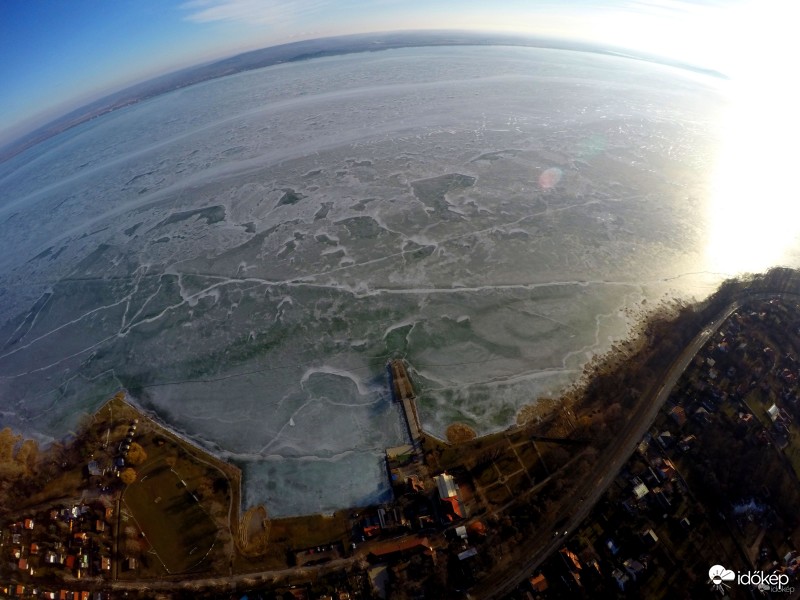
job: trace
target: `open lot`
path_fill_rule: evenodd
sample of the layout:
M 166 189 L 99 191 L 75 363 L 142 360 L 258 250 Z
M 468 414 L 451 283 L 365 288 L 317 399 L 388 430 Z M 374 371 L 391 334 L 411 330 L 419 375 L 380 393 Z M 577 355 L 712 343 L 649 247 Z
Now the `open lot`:
M 178 573 L 190 570 L 201 563 L 215 543 L 217 534 L 217 526 L 187 488 L 181 477 L 165 463 L 159 462 L 142 474 L 141 479 L 128 487 L 123 495 L 123 501 L 134 517 L 142 531 L 163 564 L 170 573 Z

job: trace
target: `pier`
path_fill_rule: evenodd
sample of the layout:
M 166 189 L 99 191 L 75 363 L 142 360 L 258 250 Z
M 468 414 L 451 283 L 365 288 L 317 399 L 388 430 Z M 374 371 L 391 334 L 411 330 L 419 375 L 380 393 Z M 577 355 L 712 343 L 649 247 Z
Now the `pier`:
M 416 395 L 407 371 L 405 363 L 402 359 L 393 359 L 387 366 L 389 374 L 393 399 L 401 405 L 403 410 L 411 441 L 415 446 L 423 439 L 423 434 L 416 406 Z

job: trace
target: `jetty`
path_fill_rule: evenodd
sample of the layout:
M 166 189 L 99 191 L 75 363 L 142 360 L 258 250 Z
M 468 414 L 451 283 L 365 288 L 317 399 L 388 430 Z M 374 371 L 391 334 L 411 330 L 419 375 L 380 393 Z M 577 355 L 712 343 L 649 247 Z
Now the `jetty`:
M 421 442 L 423 435 L 416 404 L 416 395 L 407 370 L 405 363 L 402 359 L 394 359 L 389 362 L 387 366 L 390 380 L 393 399 L 402 407 L 412 444 L 416 446 Z

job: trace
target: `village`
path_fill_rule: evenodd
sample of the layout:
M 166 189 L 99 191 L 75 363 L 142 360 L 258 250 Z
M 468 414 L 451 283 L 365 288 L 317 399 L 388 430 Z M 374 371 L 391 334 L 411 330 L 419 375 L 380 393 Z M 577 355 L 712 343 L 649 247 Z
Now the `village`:
M 796 304 L 774 299 L 747 304 L 730 317 L 688 368 L 649 432 L 580 530 L 514 596 L 519 598 L 670 597 L 719 598 L 705 574 L 712 565 L 722 564 L 735 570 L 753 570 L 781 576 L 788 584 L 782 594 L 800 589 L 800 522 L 797 518 L 800 434 L 797 424 L 800 413 L 796 383 L 800 373 L 800 310 Z M 748 598 L 765 590 L 732 587 L 724 591 L 730 598 Z
M 387 373 L 392 396 L 408 427 L 408 444 L 386 449 L 386 470 L 394 500 L 380 506 L 356 507 L 330 514 L 270 519 L 264 506 L 241 509 L 241 471 L 174 433 L 131 404 L 123 391 L 100 407 L 70 444 L 41 455 L 38 470 L 25 475 L 46 482 L 2 514 L 0 541 L 0 597 L 29 598 L 292 598 L 299 600 L 500 597 L 520 599 L 615 597 L 715 597 L 706 575 L 713 564 L 785 575 L 795 586 L 800 530 L 793 509 L 800 500 L 796 381 L 800 374 L 800 308 L 788 299 L 762 297 L 741 302 L 716 329 L 703 332 L 706 341 L 683 372 L 643 438 L 639 432 L 634 450 L 598 501 L 584 507 L 587 478 L 607 456 L 602 449 L 619 437 L 636 395 L 628 388 L 609 404 L 607 393 L 632 375 L 609 371 L 582 403 L 564 401 L 525 424 L 479 438 L 464 425 L 440 439 L 424 431 L 419 418 L 411 367 L 400 359 L 388 362 Z M 511 571 L 520 584 L 496 596 L 485 591 Z M 671 364 L 651 349 L 644 364 Z M 4 457 L 16 461 L 25 442 L 13 437 L 16 455 Z M 542 555 L 529 569 L 521 557 Z M 671 321 L 663 321 L 661 331 L 676 331 Z M 746 589 L 733 589 L 730 597 L 744 597 Z M 580 523 L 573 515 L 588 514 Z

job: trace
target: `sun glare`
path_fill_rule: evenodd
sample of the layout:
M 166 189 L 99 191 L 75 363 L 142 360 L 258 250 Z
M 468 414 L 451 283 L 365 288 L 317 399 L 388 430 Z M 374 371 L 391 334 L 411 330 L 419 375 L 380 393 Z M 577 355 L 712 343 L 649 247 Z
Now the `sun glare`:
M 706 256 L 708 270 L 729 274 L 760 271 L 785 261 L 786 251 L 797 243 L 800 232 L 800 196 L 794 177 L 798 170 L 797 149 L 800 142 L 800 124 L 794 99 L 799 88 L 789 64 L 795 60 L 790 48 L 792 37 L 789 29 L 796 20 L 793 16 L 797 9 L 783 5 L 783 12 L 774 12 L 773 2 L 746 5 L 740 13 L 727 41 L 731 54 L 732 79 L 728 87 L 730 103 L 723 120 L 722 136 L 711 181 L 711 196 L 708 201 L 708 242 Z

